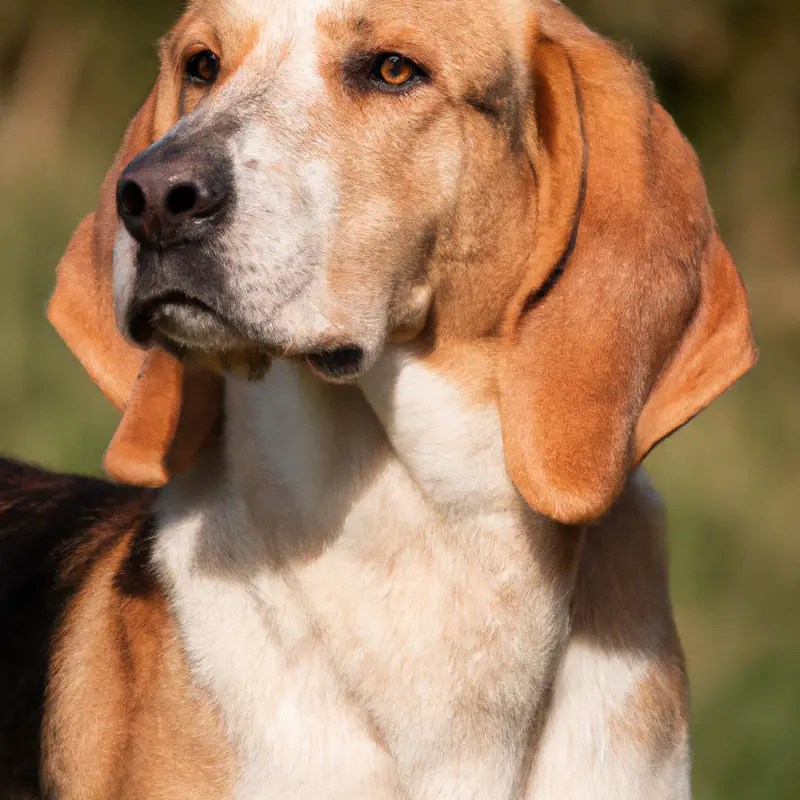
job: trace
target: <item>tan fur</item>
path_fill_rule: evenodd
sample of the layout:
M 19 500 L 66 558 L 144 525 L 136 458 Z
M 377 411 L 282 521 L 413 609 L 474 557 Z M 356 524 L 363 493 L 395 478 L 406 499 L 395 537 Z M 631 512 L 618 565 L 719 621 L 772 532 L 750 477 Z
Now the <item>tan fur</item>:
M 198 797 L 329 796 L 576 798 L 684 797 L 689 793 L 686 672 L 669 601 L 662 513 L 637 465 L 654 445 L 705 407 L 753 364 L 755 356 L 742 284 L 716 229 L 695 155 L 655 98 L 643 71 L 554 2 L 378 0 L 196 1 L 161 46 L 161 74 L 106 180 L 95 219 L 84 221 L 62 262 L 49 316 L 97 382 L 124 413 L 105 465 L 120 480 L 166 486 L 160 496 L 156 560 L 165 593 L 122 601 L 110 588 L 124 550 L 105 555 L 72 605 L 59 635 L 46 729 L 47 779 L 67 797 L 159 797 L 195 791 Z M 261 220 L 263 195 L 293 198 L 309 189 L 293 172 L 316 175 L 312 220 L 324 253 L 282 340 L 244 342 L 235 352 L 203 354 L 217 367 L 268 352 L 279 359 L 260 385 L 226 378 L 153 349 L 146 357 L 131 349 L 115 330 L 111 303 L 114 184 L 126 162 L 189 113 L 238 112 L 240 98 L 259 98 L 264 107 L 250 124 L 250 170 L 265 181 L 243 199 L 247 220 Z M 349 55 L 401 48 L 429 70 L 431 84 L 400 99 L 360 91 L 341 79 Z M 240 250 L 254 248 L 265 263 L 225 265 L 258 314 L 282 279 L 284 251 L 251 237 Z M 324 382 L 306 368 L 304 354 L 352 342 L 359 336 L 372 351 L 370 367 L 347 387 Z M 180 84 L 186 53 L 210 46 L 223 55 L 221 79 L 210 89 Z M 288 200 L 273 224 L 291 226 L 297 210 Z
M 544 47 L 539 46 L 540 93 L 549 94 L 553 102 L 539 116 L 561 121 L 550 137 L 543 135 L 542 175 L 554 169 L 552 200 L 580 218 L 562 229 L 561 242 L 576 223 L 575 240 L 568 264 L 552 291 L 531 309 L 528 299 L 555 261 L 535 257 L 505 322 L 510 349 L 501 380 L 501 407 L 507 419 L 506 449 L 511 472 L 531 504 L 566 522 L 580 523 L 594 519 L 612 504 L 631 470 L 653 445 L 684 423 L 752 365 L 755 356 L 741 282 L 717 234 L 694 153 L 656 100 L 642 71 L 560 12 L 543 18 Z M 582 409 L 579 415 L 564 415 L 565 402 Z M 546 252 L 552 259 L 551 229 L 545 229 Z M 564 211 L 550 212 L 563 219 Z
M 132 541 L 130 534 L 102 555 L 91 569 L 80 590 L 65 611 L 51 659 L 51 674 L 43 733 L 43 783 L 46 791 L 64 800 L 157 800 L 190 794 L 198 800 L 216 800 L 225 795 L 231 783 L 234 767 L 229 748 L 221 730 L 217 711 L 202 690 L 190 683 L 187 666 L 165 598 L 158 590 L 143 597 L 125 597 L 113 586 Z M 113 535 L 115 519 L 105 523 Z M 72 557 L 79 563 L 80 552 Z M 94 539 L 103 535 L 98 529 Z
M 656 754 L 673 751 L 688 734 L 688 700 L 686 687 L 687 679 L 685 667 L 681 661 L 676 660 L 658 665 L 643 679 L 630 703 L 611 723 L 610 734 L 612 741 L 626 740 L 638 743 L 644 751 Z

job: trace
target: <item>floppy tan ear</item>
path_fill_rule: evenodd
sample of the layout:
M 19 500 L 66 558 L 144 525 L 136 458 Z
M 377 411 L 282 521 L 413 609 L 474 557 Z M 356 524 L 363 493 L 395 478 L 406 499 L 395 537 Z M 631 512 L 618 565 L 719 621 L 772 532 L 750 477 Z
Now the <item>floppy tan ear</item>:
M 97 210 L 81 222 L 58 266 L 56 288 L 48 306 L 47 317 L 99 387 L 124 415 L 104 458 L 104 468 L 110 476 L 121 482 L 148 486 L 162 486 L 171 475 L 187 469 L 213 429 L 220 412 L 221 383 L 218 377 L 197 367 L 186 368 L 162 350 L 142 351 L 129 344 L 117 330 L 113 311 L 112 264 L 114 241 L 117 231 L 116 186 L 120 173 L 133 157 L 154 142 L 161 133 L 156 117 L 158 92 L 154 90 L 127 130 L 117 159 L 103 182 Z
M 512 478 L 531 506 L 562 522 L 576 524 L 597 519 L 613 504 L 632 470 L 654 445 L 693 417 L 755 363 L 746 299 L 740 278 L 717 233 L 694 152 L 656 100 L 640 69 L 564 13 L 564 18 L 542 31 L 534 53 L 535 130 L 531 155 L 539 180 L 539 211 L 529 273 L 509 309 L 504 330 L 505 344 L 499 389 L 505 455 Z

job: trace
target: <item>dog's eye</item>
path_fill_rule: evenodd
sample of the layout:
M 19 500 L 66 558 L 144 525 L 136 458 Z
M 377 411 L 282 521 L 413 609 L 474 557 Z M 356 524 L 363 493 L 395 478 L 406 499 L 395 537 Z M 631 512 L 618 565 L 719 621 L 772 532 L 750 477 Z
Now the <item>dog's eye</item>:
M 218 57 L 211 50 L 202 50 L 189 58 L 186 65 L 186 74 L 189 79 L 195 82 L 205 84 L 212 84 L 219 74 L 220 66 Z
M 372 63 L 369 76 L 371 82 L 381 88 L 393 90 L 407 87 L 426 75 L 423 71 L 414 61 L 395 53 L 382 53 L 377 56 Z

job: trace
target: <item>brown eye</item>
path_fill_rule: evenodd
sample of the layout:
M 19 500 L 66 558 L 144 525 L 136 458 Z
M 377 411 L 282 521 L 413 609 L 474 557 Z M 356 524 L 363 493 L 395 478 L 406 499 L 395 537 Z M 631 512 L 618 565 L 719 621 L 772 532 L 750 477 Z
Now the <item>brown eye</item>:
M 391 89 L 396 89 L 408 86 L 424 76 L 423 71 L 410 59 L 394 53 L 385 53 L 377 56 L 374 61 L 370 73 L 370 80 L 379 85 Z
M 215 54 L 209 50 L 202 50 L 189 58 L 186 65 L 186 74 L 189 79 L 195 82 L 205 84 L 210 84 L 214 82 L 219 73 L 220 65 L 219 60 Z

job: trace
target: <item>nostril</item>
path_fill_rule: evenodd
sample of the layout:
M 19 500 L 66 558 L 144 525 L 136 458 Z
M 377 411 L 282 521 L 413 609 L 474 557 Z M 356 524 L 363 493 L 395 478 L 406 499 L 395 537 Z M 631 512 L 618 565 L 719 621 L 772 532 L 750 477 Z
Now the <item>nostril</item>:
M 119 206 L 120 212 L 130 217 L 139 217 L 143 215 L 147 205 L 144 193 L 138 184 L 133 181 L 127 181 L 120 187 L 119 194 Z
M 196 206 L 198 202 L 198 194 L 196 188 L 189 184 L 181 184 L 172 188 L 168 193 L 166 199 L 166 209 L 173 215 L 178 216 L 185 215 L 192 211 Z

